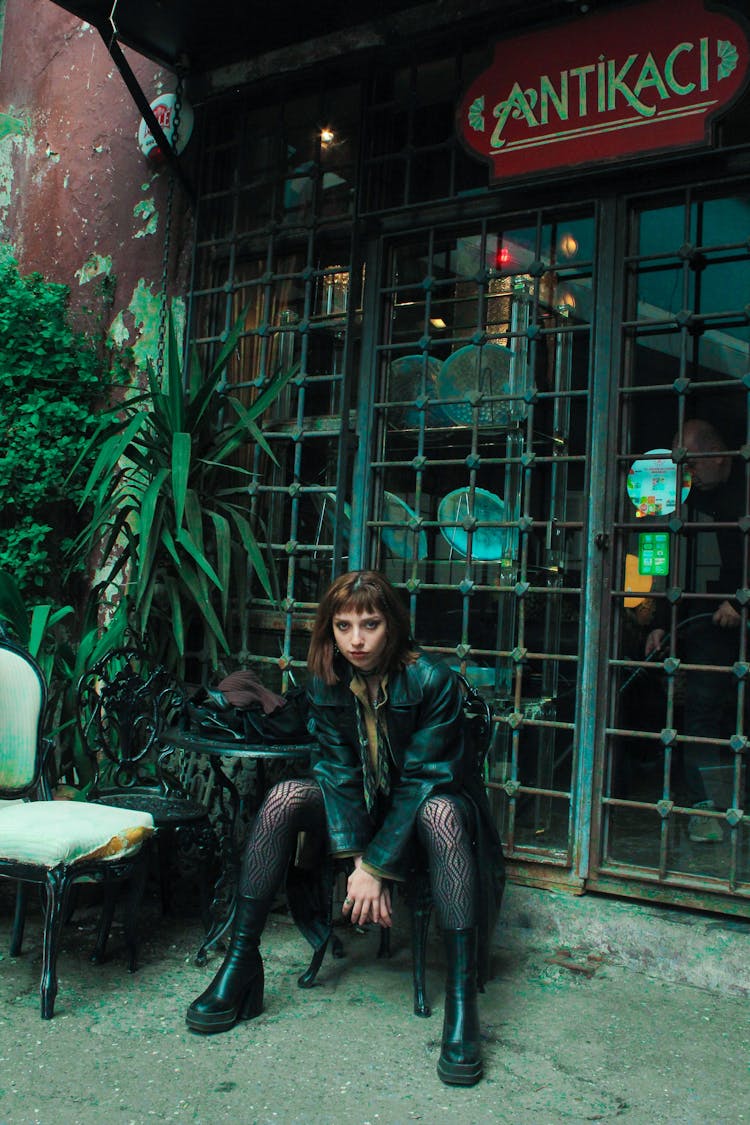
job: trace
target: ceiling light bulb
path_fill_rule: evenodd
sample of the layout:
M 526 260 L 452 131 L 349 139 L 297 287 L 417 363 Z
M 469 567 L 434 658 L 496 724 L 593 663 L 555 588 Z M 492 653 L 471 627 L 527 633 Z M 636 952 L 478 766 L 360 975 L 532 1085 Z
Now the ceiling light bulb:
M 562 234 L 559 245 L 561 253 L 566 257 L 569 258 L 573 257 L 578 251 L 578 243 L 575 237 L 571 233 Z

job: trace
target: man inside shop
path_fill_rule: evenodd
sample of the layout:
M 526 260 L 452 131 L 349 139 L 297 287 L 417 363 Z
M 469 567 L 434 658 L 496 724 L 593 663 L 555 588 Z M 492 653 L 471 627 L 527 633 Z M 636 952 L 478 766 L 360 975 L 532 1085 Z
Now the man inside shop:
M 673 441 L 673 457 L 680 443 L 687 455 L 684 463 L 692 478 L 687 511 L 692 522 L 700 512 L 718 524 L 736 525 L 716 528 L 715 534 L 719 557 L 718 592 L 732 595 L 721 601 L 690 602 L 688 614 L 677 624 L 676 653 L 683 662 L 716 665 L 730 668 L 738 660 L 740 647 L 741 608 L 733 593 L 743 586 L 743 562 L 747 548 L 746 540 L 736 523 L 747 513 L 745 462 L 728 454 L 724 438 L 710 421 L 693 418 L 683 424 L 681 444 L 677 434 Z M 689 671 L 686 682 L 683 728 L 692 741 L 682 743 L 684 780 L 689 802 L 697 814 L 688 819 L 688 837 L 694 843 L 718 843 L 724 838 L 720 818 L 709 815 L 715 805 L 706 786 L 706 776 L 718 777 L 718 765 L 727 763 L 726 753 L 700 739 L 725 737 L 736 729 L 737 679 L 729 672 Z M 664 627 L 656 627 L 649 632 L 645 644 L 645 656 L 656 655 L 668 640 Z M 657 655 L 664 658 L 669 654 L 665 651 Z

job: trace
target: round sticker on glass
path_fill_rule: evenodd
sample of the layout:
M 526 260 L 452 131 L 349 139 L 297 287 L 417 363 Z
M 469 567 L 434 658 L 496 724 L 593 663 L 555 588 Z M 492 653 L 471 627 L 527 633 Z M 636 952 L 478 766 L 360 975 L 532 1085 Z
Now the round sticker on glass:
M 643 458 L 636 460 L 629 469 L 627 480 L 627 491 L 638 517 L 668 515 L 676 509 L 677 477 L 677 467 L 673 461 L 670 449 L 657 448 L 647 451 Z M 685 501 L 690 491 L 691 479 L 688 471 L 683 469 L 682 478 L 681 501 Z

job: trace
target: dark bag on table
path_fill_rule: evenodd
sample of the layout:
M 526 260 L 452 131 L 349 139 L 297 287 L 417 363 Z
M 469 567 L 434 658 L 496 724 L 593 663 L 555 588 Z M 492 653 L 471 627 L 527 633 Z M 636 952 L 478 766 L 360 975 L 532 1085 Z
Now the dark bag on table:
M 251 670 L 245 670 L 230 674 L 213 689 L 203 688 L 184 706 L 189 729 L 203 736 L 238 741 L 286 744 L 311 741 L 312 737 L 307 727 L 307 712 L 306 695 L 303 689 L 293 687 L 283 695 L 270 691 Z

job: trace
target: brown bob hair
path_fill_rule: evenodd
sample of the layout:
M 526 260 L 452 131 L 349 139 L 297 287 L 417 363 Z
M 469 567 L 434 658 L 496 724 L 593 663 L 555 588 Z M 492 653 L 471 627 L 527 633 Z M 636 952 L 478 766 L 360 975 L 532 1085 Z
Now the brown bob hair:
M 309 671 L 329 685 L 338 682 L 340 678 L 334 667 L 337 655 L 334 640 L 332 623 L 335 616 L 342 613 L 381 613 L 386 620 L 387 640 L 383 655 L 383 673 L 390 673 L 400 669 L 418 659 L 411 633 L 408 611 L 398 592 L 383 575 L 376 571 L 360 570 L 346 573 L 333 582 L 319 603 L 308 653 L 307 666 Z

